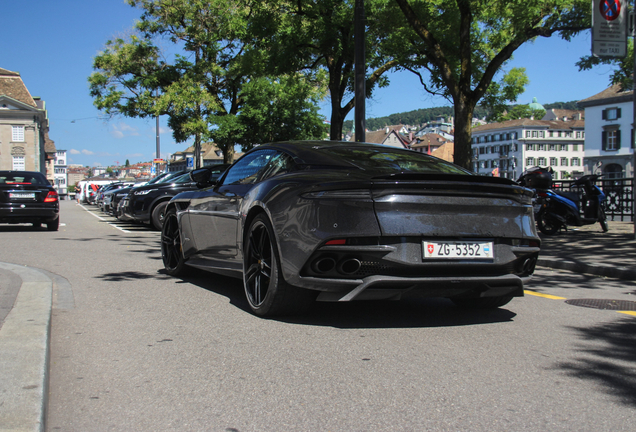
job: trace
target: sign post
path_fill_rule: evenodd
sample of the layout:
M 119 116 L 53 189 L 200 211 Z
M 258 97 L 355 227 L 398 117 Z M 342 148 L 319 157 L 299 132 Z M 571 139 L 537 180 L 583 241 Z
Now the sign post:
M 599 57 L 612 58 L 625 57 L 627 53 L 627 32 L 628 14 L 626 0 L 593 0 L 592 5 L 592 55 Z

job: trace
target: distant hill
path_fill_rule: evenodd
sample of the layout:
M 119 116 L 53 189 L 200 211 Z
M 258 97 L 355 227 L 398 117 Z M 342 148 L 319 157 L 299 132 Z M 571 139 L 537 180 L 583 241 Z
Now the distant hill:
M 387 126 L 403 124 L 404 125 L 421 126 L 434 120 L 441 115 L 447 117 L 454 116 L 453 107 L 448 107 L 438 107 L 421 109 L 402 113 L 398 113 L 383 117 L 373 118 L 366 119 L 366 128 L 370 131 L 378 130 Z M 564 109 L 579 110 L 576 100 L 570 102 L 557 102 L 543 105 L 546 110 L 551 109 Z M 475 110 L 474 115 L 478 118 L 485 118 L 490 113 L 488 109 L 478 106 Z M 343 133 L 351 132 L 353 128 L 353 120 L 346 120 L 343 125 Z

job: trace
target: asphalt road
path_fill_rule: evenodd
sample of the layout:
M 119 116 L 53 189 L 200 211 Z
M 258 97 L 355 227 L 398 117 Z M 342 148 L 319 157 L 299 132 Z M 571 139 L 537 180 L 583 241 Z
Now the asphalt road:
M 197 271 L 182 280 L 162 273 L 158 232 L 130 224 L 114 224 L 91 206 L 86 210 L 72 201 L 62 201 L 60 232 L 50 232 L 25 226 L 0 226 L 0 262 L 32 266 L 57 275 L 54 287 L 48 408 L 46 426 L 47 431 L 389 431 L 632 431 L 636 422 L 636 317 L 613 311 L 570 305 L 564 299 L 636 300 L 636 283 L 540 269 L 528 289 L 543 296 L 527 295 L 494 312 L 467 312 L 442 299 L 413 298 L 408 301 L 320 304 L 304 318 L 277 320 L 259 319 L 248 312 L 240 281 Z

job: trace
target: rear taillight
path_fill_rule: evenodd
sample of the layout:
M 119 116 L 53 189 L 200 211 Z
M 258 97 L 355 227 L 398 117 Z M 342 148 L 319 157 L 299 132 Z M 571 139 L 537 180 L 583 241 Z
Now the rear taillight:
M 45 203 L 50 203 L 59 201 L 58 200 L 58 193 L 55 191 L 49 191 L 47 195 L 44 200 Z

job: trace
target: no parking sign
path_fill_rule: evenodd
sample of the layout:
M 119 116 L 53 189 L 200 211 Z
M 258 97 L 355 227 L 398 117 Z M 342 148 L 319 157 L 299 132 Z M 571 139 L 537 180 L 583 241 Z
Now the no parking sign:
M 627 50 L 627 26 L 628 16 L 626 0 L 593 0 L 592 23 L 592 54 L 599 57 L 625 57 Z

